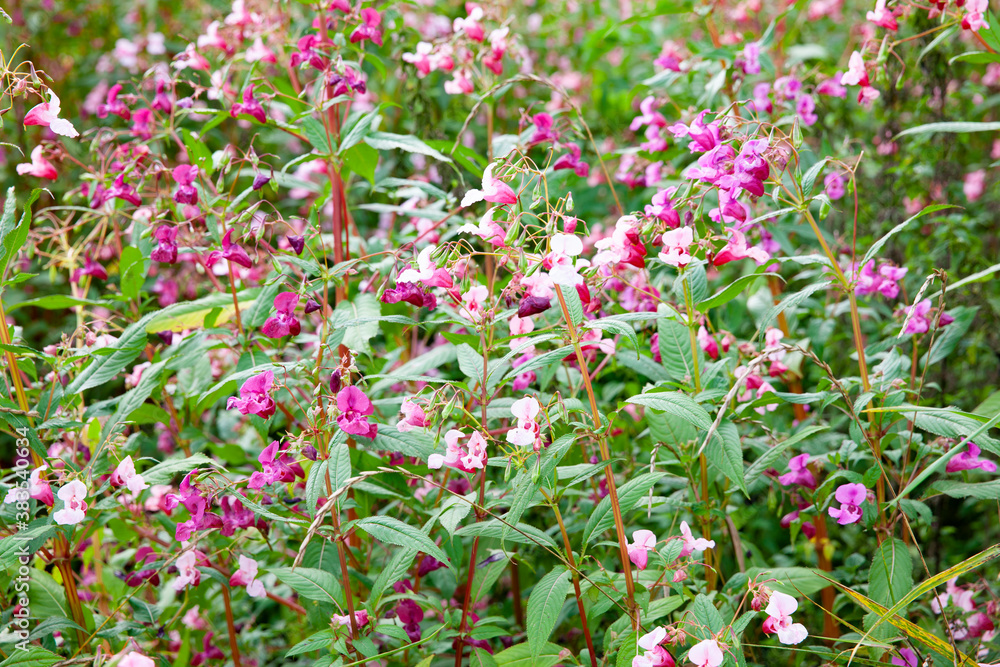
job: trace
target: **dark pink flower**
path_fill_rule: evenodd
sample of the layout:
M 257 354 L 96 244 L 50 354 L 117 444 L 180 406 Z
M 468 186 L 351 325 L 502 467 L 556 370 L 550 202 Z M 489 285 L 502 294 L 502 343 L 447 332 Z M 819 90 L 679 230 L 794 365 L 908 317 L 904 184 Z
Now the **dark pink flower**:
M 56 180 L 58 177 L 58 173 L 53 165 L 47 159 L 43 157 L 43 147 L 40 145 L 34 148 L 30 154 L 31 162 L 27 163 L 18 164 L 16 168 L 17 173 L 21 175 L 28 175 L 49 180 Z
M 558 139 L 558 135 L 552 130 L 554 120 L 550 114 L 544 112 L 538 114 L 533 117 L 532 122 L 536 129 L 528 142 L 529 145 L 534 145 L 546 142 L 554 142 Z
M 361 11 L 362 24 L 357 27 L 352 33 L 349 40 L 353 43 L 360 42 L 369 39 L 379 46 L 383 46 L 382 32 L 380 27 L 382 19 L 381 14 L 373 8 L 368 7 Z
M 237 103 L 232 106 L 231 115 L 234 118 L 241 114 L 249 115 L 262 124 L 267 124 L 267 116 L 260 102 L 254 97 L 253 92 L 254 85 L 250 84 L 243 92 L 242 97 L 242 103 Z
M 300 324 L 293 314 L 299 302 L 299 295 L 293 292 L 282 292 L 275 297 L 274 304 L 277 313 L 266 320 L 261 332 L 266 336 L 273 339 L 279 338 L 289 335 L 298 335 L 301 329 Z
M 108 276 L 106 269 L 100 264 L 96 262 L 90 257 L 89 253 L 86 253 L 84 259 L 84 267 L 75 269 L 71 277 L 72 282 L 80 282 L 84 276 L 90 276 L 102 280 L 106 280 Z
M 587 177 L 589 174 L 589 165 L 585 162 L 580 161 L 581 150 L 577 144 L 569 144 L 567 147 L 570 152 L 559 157 L 553 164 L 553 171 L 570 169 L 574 171 L 578 177 Z
M 167 81 L 160 78 L 157 82 L 156 92 L 151 108 L 166 114 L 170 114 L 173 107 L 172 97 L 166 91 Z
M 124 174 L 120 174 L 116 179 L 111 187 L 104 194 L 103 200 L 106 201 L 113 198 L 121 199 L 136 206 L 140 206 L 142 202 L 134 186 L 124 182 Z
M 373 439 L 377 433 L 378 425 L 369 423 L 367 418 L 374 413 L 374 406 L 366 395 L 354 385 L 342 388 L 337 395 L 337 407 L 341 414 L 337 418 L 337 422 L 341 429 L 347 433 Z
M 231 237 L 233 233 L 234 229 L 229 229 L 224 236 L 222 241 L 223 251 L 216 250 L 209 253 L 205 260 L 206 266 L 211 267 L 222 258 L 232 262 L 247 268 L 252 268 L 253 264 L 245 250 L 240 246 L 231 242 Z
M 152 110 L 148 108 L 144 108 L 136 111 L 133 118 L 133 123 L 131 129 L 132 134 L 139 139 L 148 140 L 152 138 L 152 130 L 151 126 L 153 118 Z
M 192 667 L 199 667 L 204 664 L 209 660 L 222 660 L 226 657 L 224 653 L 211 642 L 215 633 L 210 631 L 205 634 L 203 638 L 203 650 L 193 655 L 190 663 Z
M 947 462 L 946 472 L 950 473 L 968 470 L 981 469 L 987 472 L 997 472 L 997 465 L 991 461 L 979 458 L 981 450 L 975 443 L 969 442 L 966 451 L 963 451 Z
M 279 454 L 281 444 L 277 441 L 273 441 L 263 450 L 258 459 L 262 466 L 262 471 L 252 473 L 247 487 L 255 490 L 280 482 L 287 483 L 296 480 L 296 472 L 290 464 L 292 460 L 288 454 Z
M 801 454 L 791 459 L 789 463 L 789 472 L 779 477 L 778 480 L 783 486 L 801 485 L 814 491 L 817 487 L 817 483 L 812 472 L 808 467 L 810 456 L 807 454 Z
M 246 380 L 240 389 L 240 397 L 229 397 L 227 404 L 227 409 L 237 408 L 242 415 L 254 414 L 265 420 L 274 414 L 276 405 L 270 393 L 274 383 L 274 373 L 269 370 L 254 376 Z
M 122 89 L 121 83 L 117 83 L 109 89 L 107 94 L 105 103 L 98 105 L 96 115 L 100 118 L 105 118 L 111 114 L 116 115 L 126 121 L 131 120 L 131 112 L 125 103 L 116 98 Z
M 426 307 L 430 310 L 434 310 L 437 304 L 437 300 L 434 294 L 429 291 L 424 290 L 414 283 L 400 282 L 394 288 L 385 290 L 381 298 L 382 303 L 396 303 L 404 301 L 418 307 Z
M 861 483 L 848 483 L 838 487 L 835 493 L 835 500 L 841 504 L 841 508 L 835 508 L 831 506 L 828 510 L 829 515 L 837 520 L 840 525 L 855 523 L 861 519 L 862 513 L 860 506 L 867 498 L 867 488 Z
M 197 166 L 187 165 L 179 165 L 172 170 L 172 178 L 178 184 L 178 188 L 173 197 L 177 203 L 186 204 L 197 204 L 198 200 L 198 191 L 194 184 L 200 174 L 200 170 Z

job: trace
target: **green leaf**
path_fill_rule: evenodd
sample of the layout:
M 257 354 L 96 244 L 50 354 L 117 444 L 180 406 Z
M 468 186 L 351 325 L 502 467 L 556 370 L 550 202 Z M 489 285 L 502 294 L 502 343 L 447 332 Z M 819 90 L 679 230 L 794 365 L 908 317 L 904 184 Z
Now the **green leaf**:
M 422 531 L 399 520 L 386 516 L 375 516 L 361 519 L 354 525 L 381 542 L 407 547 L 414 547 L 451 567 L 450 561 L 444 551 L 439 547 Z
M 369 340 L 379 333 L 379 319 L 381 315 L 381 304 L 374 294 L 368 293 L 357 294 L 351 301 L 344 301 L 338 304 L 331 320 L 331 324 L 334 329 L 345 329 L 343 343 L 352 350 L 368 354 L 372 352 Z
M 935 434 L 952 438 L 975 435 L 982 424 L 972 417 L 945 409 L 917 411 L 913 419 L 915 426 Z M 975 443 L 995 454 L 1000 455 L 1000 442 L 984 433 L 975 437 Z
M 355 173 L 364 178 L 374 187 L 375 183 L 375 172 L 379 159 L 379 152 L 365 143 L 359 143 L 342 153 L 342 158 L 346 167 Z
M 723 618 L 718 610 L 710 600 L 703 594 L 699 594 L 692 603 L 689 608 L 696 620 L 713 634 L 717 634 L 721 631 L 724 624 Z
M 50 667 L 63 660 L 62 657 L 39 646 L 29 645 L 26 650 L 22 650 L 16 649 L 10 652 L 9 656 L 0 664 L 0 667 Z
M 470 656 L 470 667 L 498 667 L 496 660 L 492 655 L 483 649 L 474 647 Z
M 912 559 L 908 549 L 902 541 L 896 538 L 884 540 L 872 556 L 872 561 L 869 572 L 869 597 L 876 602 L 885 606 L 890 607 L 898 602 L 910 589 L 913 583 L 912 570 Z
M 289 586 L 302 597 L 320 602 L 333 603 L 340 605 L 343 601 L 342 590 L 340 584 L 332 574 L 324 570 L 310 568 L 299 567 L 295 568 L 273 568 L 268 571 L 273 574 L 282 582 Z
M 747 569 L 747 576 L 752 580 L 763 577 L 776 580 L 769 581 L 767 585 L 774 589 L 796 597 L 813 595 L 831 584 L 825 579 L 823 572 L 817 569 L 802 567 L 781 567 L 779 568 L 751 568 Z
M 38 198 L 42 192 L 40 188 L 33 189 L 24 204 L 24 210 L 21 217 L 15 227 L 13 223 L 16 206 L 13 187 L 8 189 L 3 213 L 0 217 L 0 243 L 3 253 L 0 257 L 0 275 L 6 275 L 7 267 L 25 245 L 28 235 L 32 218 L 31 206 Z
M 658 321 L 658 345 L 663 367 L 673 380 L 680 382 L 685 382 L 686 378 L 693 377 L 694 371 L 694 363 L 688 328 L 676 321 L 661 317 Z
M 529 597 L 527 607 L 526 628 L 531 656 L 536 659 L 541 655 L 555 626 L 567 595 L 571 586 L 570 572 L 562 565 L 558 565 L 536 584 Z
M 706 410 L 689 396 L 679 392 L 657 392 L 636 395 L 630 398 L 625 402 L 643 406 L 663 412 L 685 421 L 699 429 L 708 430 L 712 424 L 711 418 Z
M 706 312 L 710 309 L 719 307 L 731 301 L 744 291 L 750 288 L 759 278 L 775 276 L 779 274 L 769 273 L 755 273 L 740 277 L 710 297 L 696 304 L 697 310 L 702 313 Z
M 940 329 L 929 352 L 925 356 L 922 361 L 924 366 L 932 365 L 949 357 L 958 345 L 960 341 L 964 340 L 978 309 L 974 307 L 958 307 L 951 312 L 954 318 L 954 322 Z
M 456 350 L 459 368 L 462 372 L 470 381 L 470 387 L 482 384 L 484 367 L 483 360 L 483 355 L 479 353 L 466 343 L 459 344 Z
M 361 116 L 343 133 L 340 145 L 337 149 L 338 154 L 343 155 L 346 151 L 360 142 L 369 134 L 373 124 L 377 124 L 375 119 L 380 118 L 381 106 L 380 106 Z
M 1000 499 L 1000 480 L 977 483 L 968 483 L 950 480 L 942 480 L 934 483 L 927 491 L 925 497 L 942 494 L 955 498 L 974 498 L 982 500 L 991 500 Z
M 784 452 L 790 448 L 818 433 L 827 430 L 829 426 L 809 426 L 774 446 L 770 448 L 748 467 L 744 475 L 744 479 L 748 488 L 761 479 L 765 470 L 770 467 L 783 456 Z
M 147 341 L 146 325 L 157 311 L 153 312 L 127 327 L 117 341 L 106 349 L 111 349 L 111 354 L 96 356 L 92 362 L 80 372 L 66 388 L 66 394 L 76 394 L 88 389 L 105 383 L 111 380 L 142 353 Z
M 181 130 L 180 135 L 188 154 L 188 160 L 190 164 L 196 166 L 204 173 L 206 177 L 211 178 L 213 171 L 213 162 L 211 152 L 206 145 L 197 134 L 189 130 Z
M 749 498 L 749 493 L 744 474 L 742 447 L 739 433 L 735 424 L 727 420 L 722 422 L 713 437 L 706 445 L 705 454 L 710 466 L 715 468 L 721 472 Z
M 619 488 L 618 492 L 620 508 L 623 514 L 632 510 L 639 501 L 648 494 L 657 481 L 663 477 L 666 473 L 658 472 L 640 474 L 632 479 Z M 588 520 L 584 530 L 583 543 L 589 545 L 594 536 L 598 536 L 614 525 L 610 496 L 604 496 Z
M 79 305 L 106 305 L 107 302 L 100 300 L 88 299 L 59 294 L 52 294 L 25 300 L 11 304 L 6 307 L 7 312 L 11 312 L 20 308 L 27 307 L 31 307 L 40 308 L 46 310 L 66 310 Z
M 859 266 L 863 267 L 874 258 L 878 256 L 885 244 L 896 234 L 901 231 L 911 222 L 925 215 L 939 211 L 956 207 L 949 205 L 938 204 L 929 206 L 897 225 L 882 237 L 874 243 L 866 253 Z
M 578 292 L 574 289 L 561 290 L 563 295 L 564 300 L 573 325 L 579 327 L 582 323 L 584 319 L 584 312 L 583 305 Z
M 399 149 L 405 152 L 421 154 L 432 157 L 443 162 L 452 163 L 451 159 L 436 150 L 421 140 L 411 135 L 402 135 L 384 132 L 371 132 L 364 139 L 365 143 L 377 150 L 384 150 Z
M 206 467 L 219 467 L 217 463 L 202 453 L 194 453 L 189 456 L 183 456 L 163 461 L 146 470 L 141 472 L 144 480 L 149 484 L 169 484 L 178 474 L 185 474 L 197 468 Z
M 791 308 L 796 307 L 815 292 L 829 288 L 833 284 L 827 281 L 821 281 L 810 285 L 800 291 L 788 295 L 779 303 L 771 307 L 762 318 L 758 328 L 758 335 L 762 341 L 768 328 L 771 327 L 780 314 Z
M 585 324 L 586 329 L 607 331 L 613 334 L 623 336 L 630 342 L 636 353 L 636 357 L 639 358 L 639 342 L 634 329 L 629 323 L 613 316 L 591 321 Z
M 310 117 L 305 117 L 299 123 L 299 127 L 311 145 L 318 151 L 320 155 L 331 155 L 331 140 L 324 126 L 317 119 Z
M 395 552 L 387 564 L 383 567 L 371 588 L 369 599 L 373 607 L 377 608 L 385 591 L 395 583 L 403 579 L 412 563 L 418 552 L 416 548 L 404 547 Z
M 406 456 L 416 457 L 425 460 L 434 452 L 435 447 L 433 439 L 426 431 L 416 429 L 406 432 L 400 432 L 393 426 L 381 425 L 373 442 L 375 449 L 386 451 L 399 452 Z
M 563 660 L 561 647 L 551 643 L 546 643 L 539 654 L 533 654 L 527 643 L 521 643 L 494 655 L 498 667 L 553 667 Z
M 893 137 L 893 140 L 909 135 L 940 133 L 963 133 L 990 132 L 1000 130 L 1000 122 L 979 122 L 955 121 L 953 122 L 942 122 L 926 124 L 906 129 Z

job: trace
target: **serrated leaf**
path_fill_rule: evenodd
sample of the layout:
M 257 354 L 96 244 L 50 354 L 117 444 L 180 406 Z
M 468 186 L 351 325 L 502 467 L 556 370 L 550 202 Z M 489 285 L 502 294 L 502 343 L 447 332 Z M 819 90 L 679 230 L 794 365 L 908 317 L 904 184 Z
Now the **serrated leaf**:
M 413 135 L 402 135 L 385 132 L 370 132 L 364 139 L 365 143 L 378 150 L 385 150 L 398 149 L 405 152 L 425 155 L 450 164 L 452 160 Z
M 312 600 L 329 603 L 342 604 L 343 600 L 342 590 L 340 584 L 332 574 L 324 570 L 303 567 L 291 568 L 272 568 L 268 571 L 277 577 L 279 581 L 286 584 L 302 597 Z
M 531 656 L 535 658 L 541 655 L 555 626 L 567 595 L 571 586 L 570 572 L 563 565 L 558 565 L 536 584 L 529 597 L 527 605 L 526 628 Z
M 666 475 L 662 471 L 642 474 L 628 481 L 618 489 L 619 504 L 623 515 L 632 510 L 639 501 L 646 496 L 658 480 Z M 593 513 L 589 518 L 584 530 L 583 541 L 585 545 L 589 545 L 594 537 L 599 535 L 614 525 L 614 520 L 611 510 L 611 501 L 610 496 L 605 496 L 598 504 Z
M 364 531 L 379 541 L 405 547 L 414 547 L 438 560 L 450 568 L 451 563 L 444 551 L 439 547 L 421 530 L 388 516 L 375 516 L 361 519 L 355 523 L 356 527 Z
M 657 392 L 634 395 L 625 402 L 643 406 L 663 412 L 687 422 L 693 426 L 702 430 L 707 430 L 711 428 L 712 422 L 708 413 L 705 409 L 690 397 L 680 392 Z
M 715 468 L 734 484 L 749 498 L 749 492 L 745 478 L 742 449 L 740 437 L 737 427 L 731 422 L 727 420 L 722 422 L 710 441 L 706 445 L 705 454 L 710 466 Z

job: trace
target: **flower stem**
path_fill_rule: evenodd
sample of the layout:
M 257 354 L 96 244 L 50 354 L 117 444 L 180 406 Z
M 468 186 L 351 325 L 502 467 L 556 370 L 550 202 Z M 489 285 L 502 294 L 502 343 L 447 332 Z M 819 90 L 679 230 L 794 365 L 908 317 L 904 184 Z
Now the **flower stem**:
M 225 609 L 226 619 L 228 629 L 229 641 L 233 660 L 235 667 L 241 667 L 241 661 L 238 646 L 236 632 L 229 591 L 227 587 L 223 584 L 222 592 Z

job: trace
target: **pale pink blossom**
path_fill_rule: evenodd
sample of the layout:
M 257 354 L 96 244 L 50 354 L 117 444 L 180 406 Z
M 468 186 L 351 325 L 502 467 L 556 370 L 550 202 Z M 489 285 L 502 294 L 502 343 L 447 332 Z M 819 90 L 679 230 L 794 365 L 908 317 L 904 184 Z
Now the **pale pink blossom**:
M 777 634 L 779 641 L 787 645 L 794 645 L 802 642 L 809 635 L 805 626 L 799 623 L 793 623 L 791 616 L 797 609 L 798 603 L 793 597 L 779 591 L 773 591 L 771 595 L 767 606 L 764 611 L 768 616 L 763 625 L 764 634 Z
M 64 509 L 58 511 L 53 514 L 54 521 L 60 525 L 74 525 L 83 521 L 88 507 L 86 500 L 88 490 L 85 484 L 78 480 L 73 480 L 61 488 L 57 493 L 57 497 L 64 502 Z
M 692 260 L 689 249 L 693 241 L 693 233 L 691 227 L 681 227 L 665 232 L 662 236 L 663 249 L 659 254 L 659 259 L 669 265 L 676 267 L 686 267 Z
M 681 521 L 680 528 L 683 540 L 683 545 L 680 556 L 685 557 L 696 551 L 701 552 L 707 549 L 716 547 L 715 541 L 702 538 L 695 538 L 692 533 L 690 528 L 686 521 Z
M 632 538 L 632 542 L 627 545 L 629 559 L 640 570 L 645 570 L 648 562 L 648 552 L 655 549 L 657 541 L 655 534 L 651 531 L 642 529 L 633 532 Z
M 31 162 L 18 164 L 15 169 L 19 175 L 27 175 L 54 181 L 58 178 L 58 173 L 53 164 L 43 157 L 43 148 L 39 145 L 34 148 L 30 154 Z
M 131 456 L 126 456 L 119 464 L 111 477 L 111 484 L 117 486 L 126 486 L 133 495 L 137 495 L 143 490 L 149 487 L 141 475 L 136 472 L 135 466 Z
M 723 664 L 724 655 L 717 641 L 713 639 L 708 639 L 700 642 L 690 649 L 688 653 L 688 660 L 699 667 L 719 667 Z
M 74 127 L 71 122 L 58 116 L 61 110 L 60 101 L 57 95 L 50 89 L 49 94 L 49 102 L 38 104 L 26 113 L 23 123 L 25 126 L 36 125 L 48 127 L 53 133 L 72 138 L 79 136 L 79 132 Z
M 259 598 L 266 597 L 266 592 L 261 581 L 256 579 L 258 572 L 258 563 L 253 559 L 243 555 L 239 555 L 239 568 L 230 578 L 230 586 L 245 586 L 249 596 Z
M 485 168 L 482 183 L 482 190 L 475 189 L 467 191 L 460 205 L 466 207 L 476 202 L 483 200 L 504 205 L 512 205 L 518 201 L 518 196 L 508 184 L 493 175 L 494 164 L 490 164 Z

